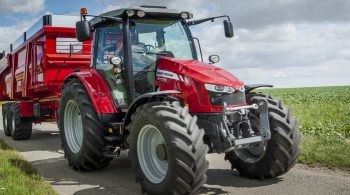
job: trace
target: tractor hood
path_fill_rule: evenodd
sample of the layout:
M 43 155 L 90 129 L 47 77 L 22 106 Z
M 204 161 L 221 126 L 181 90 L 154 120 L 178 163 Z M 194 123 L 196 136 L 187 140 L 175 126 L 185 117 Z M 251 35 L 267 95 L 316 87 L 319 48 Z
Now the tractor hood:
M 158 70 L 163 70 L 168 71 L 191 78 L 202 83 L 207 83 L 211 84 L 220 85 L 231 86 L 237 89 L 243 85 L 244 83 L 227 71 L 221 68 L 211 65 L 200 62 L 196 60 L 180 60 L 173 58 L 161 58 L 158 64 Z

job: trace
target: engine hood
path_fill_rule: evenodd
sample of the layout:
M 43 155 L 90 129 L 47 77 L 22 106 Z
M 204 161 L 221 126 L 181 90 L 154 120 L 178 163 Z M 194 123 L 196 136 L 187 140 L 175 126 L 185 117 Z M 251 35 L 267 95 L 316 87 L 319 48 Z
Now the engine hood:
M 175 73 L 181 75 L 191 78 L 202 83 L 206 83 L 220 85 L 231 86 L 237 89 L 245 84 L 229 72 L 221 68 L 211 65 L 200 62 L 196 60 L 180 60 L 172 58 L 161 58 L 158 65 L 158 69 L 163 70 L 170 71 Z

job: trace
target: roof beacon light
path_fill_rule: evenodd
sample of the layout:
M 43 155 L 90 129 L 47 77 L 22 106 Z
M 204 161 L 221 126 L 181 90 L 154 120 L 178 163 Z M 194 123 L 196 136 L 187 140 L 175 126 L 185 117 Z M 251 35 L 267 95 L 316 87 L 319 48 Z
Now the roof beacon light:
M 181 18 L 186 19 L 190 18 L 189 17 L 189 14 L 186 12 L 181 12 Z
M 87 15 L 88 13 L 87 8 L 81 8 L 80 10 L 80 14 L 83 15 Z
M 126 10 L 127 16 L 130 17 L 134 16 L 135 15 L 135 11 L 131 10 Z
M 147 14 L 143 11 L 139 10 L 138 12 L 137 10 L 137 16 L 139 17 L 143 17 Z

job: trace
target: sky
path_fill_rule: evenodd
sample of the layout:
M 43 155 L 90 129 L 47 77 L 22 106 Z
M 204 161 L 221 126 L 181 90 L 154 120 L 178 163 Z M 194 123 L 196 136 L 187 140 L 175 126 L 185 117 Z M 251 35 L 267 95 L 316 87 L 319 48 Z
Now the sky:
M 98 14 L 123 7 L 133 7 L 143 5 L 162 5 L 171 8 L 189 11 L 194 14 L 194 19 L 200 19 L 206 17 L 222 15 L 229 15 L 234 26 L 236 37 L 229 39 L 224 36 L 222 20 L 217 20 L 192 27 L 193 35 L 199 39 L 203 50 L 204 61 L 208 63 L 208 56 L 212 54 L 219 54 L 221 61 L 215 65 L 229 71 L 247 84 L 259 83 L 272 84 L 276 87 L 298 87 L 321 86 L 350 85 L 350 0 L 218 0 L 174 0 L 170 1 L 158 0 L 67 0 L 0 0 L 0 51 L 4 50 L 22 34 L 25 30 L 46 13 L 70 15 L 78 15 L 80 7 L 86 7 L 90 14 Z

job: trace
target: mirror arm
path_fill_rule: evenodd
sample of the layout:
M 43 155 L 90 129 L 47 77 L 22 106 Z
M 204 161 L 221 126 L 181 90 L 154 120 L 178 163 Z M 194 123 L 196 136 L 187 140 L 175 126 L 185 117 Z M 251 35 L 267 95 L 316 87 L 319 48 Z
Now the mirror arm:
M 223 15 L 221 16 L 211 17 L 197 20 L 189 21 L 187 23 L 189 26 L 196 25 L 209 21 L 213 21 L 218 18 L 227 18 L 229 22 L 230 21 L 231 21 L 229 16 L 227 15 Z

